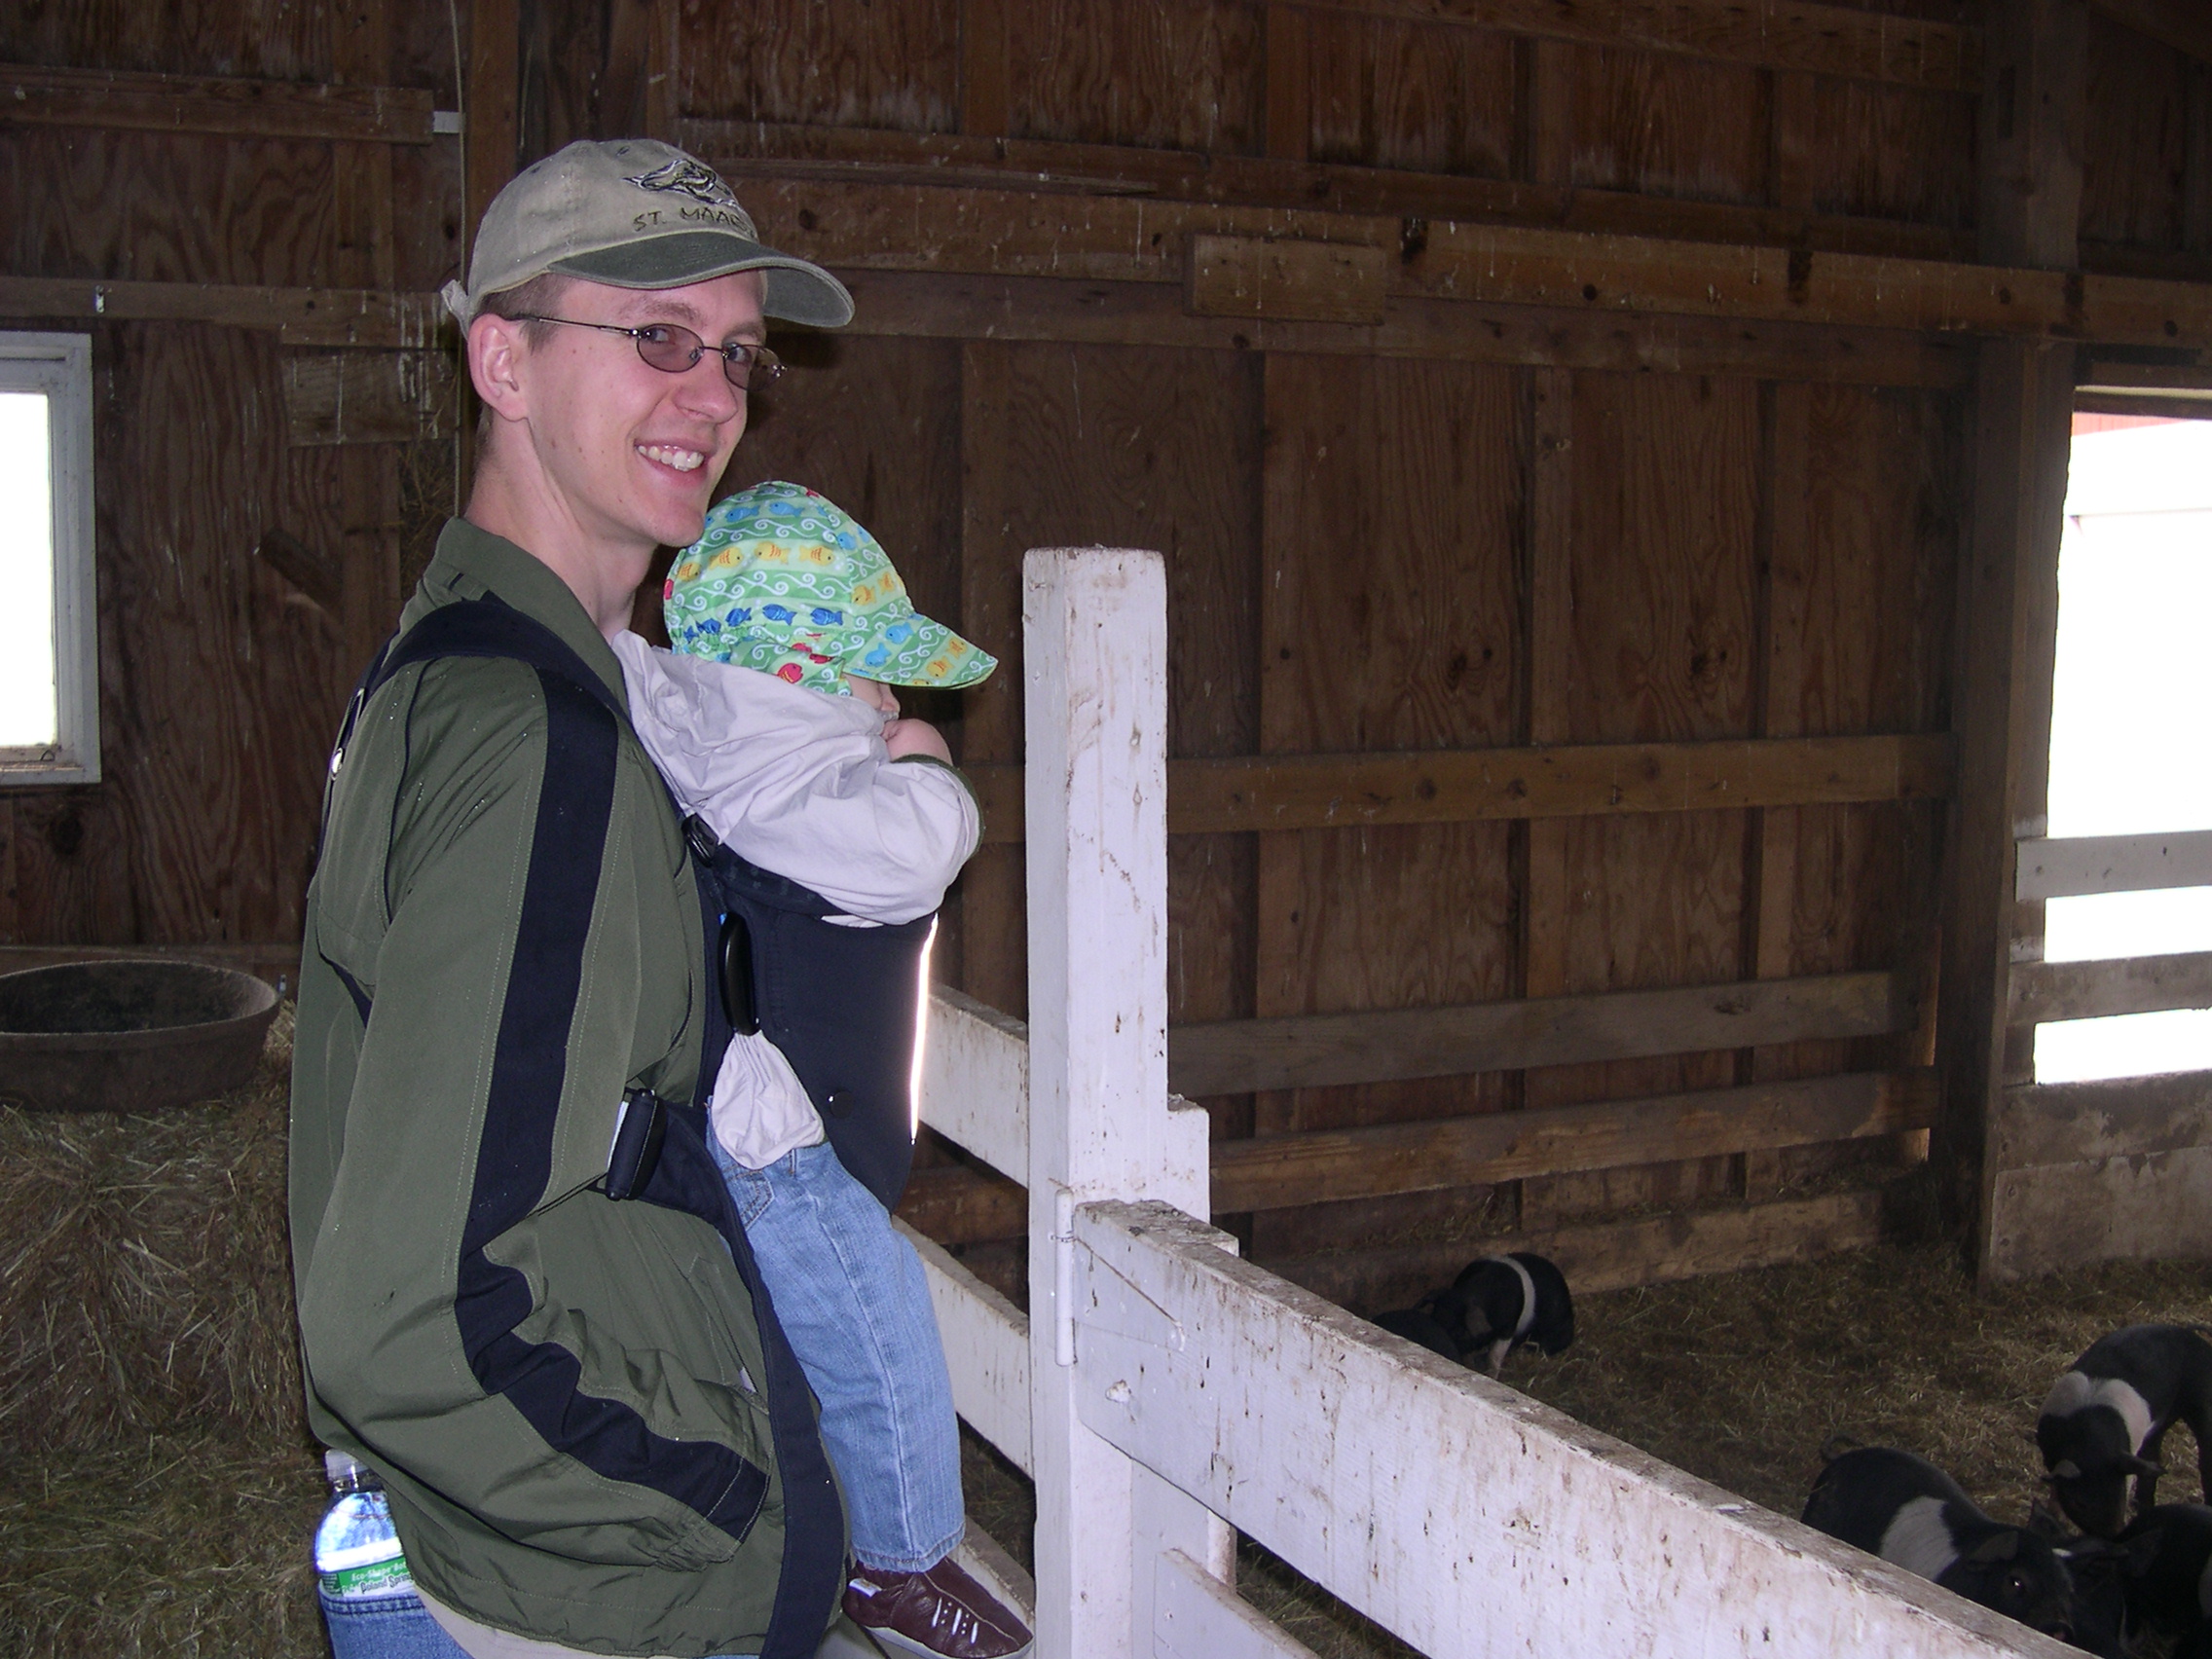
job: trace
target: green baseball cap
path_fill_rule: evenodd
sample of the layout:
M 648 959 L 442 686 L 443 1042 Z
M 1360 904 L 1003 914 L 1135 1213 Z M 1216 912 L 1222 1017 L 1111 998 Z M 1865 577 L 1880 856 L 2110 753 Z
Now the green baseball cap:
M 757 670 L 827 692 L 849 695 L 844 674 L 900 685 L 956 688 L 977 683 L 997 667 L 995 658 L 914 609 L 898 573 L 874 536 L 825 498 L 796 484 L 771 480 L 729 497 L 709 510 L 704 536 L 676 557 L 664 589 L 664 616 L 675 650 Z
M 750 269 L 765 273 L 765 314 L 824 328 L 849 322 L 854 307 L 846 287 L 820 266 L 760 244 L 753 222 L 724 181 L 697 159 L 671 145 L 650 139 L 579 140 L 523 169 L 493 199 L 478 228 L 466 284 L 449 280 L 441 297 L 465 329 L 486 298 L 549 272 L 634 290 L 677 287 Z

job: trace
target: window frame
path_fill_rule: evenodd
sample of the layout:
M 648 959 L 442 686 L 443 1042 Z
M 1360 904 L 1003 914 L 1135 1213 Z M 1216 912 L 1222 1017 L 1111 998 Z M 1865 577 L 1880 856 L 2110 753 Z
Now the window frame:
M 96 588 L 94 545 L 92 338 L 89 334 L 0 331 L 0 390 L 44 392 L 49 400 L 50 500 L 54 564 L 53 643 L 55 672 L 57 740 L 53 745 L 0 746 L 0 789 L 95 784 L 100 781 Z

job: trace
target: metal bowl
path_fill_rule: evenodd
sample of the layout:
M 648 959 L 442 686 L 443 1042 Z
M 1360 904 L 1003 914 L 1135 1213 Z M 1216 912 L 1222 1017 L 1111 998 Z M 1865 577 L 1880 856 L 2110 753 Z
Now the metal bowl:
M 196 963 L 168 960 L 115 959 L 49 966 L 0 975 L 0 1100 L 43 1110 L 155 1111 L 198 1101 L 237 1088 L 251 1076 L 279 999 L 276 989 L 250 974 Z

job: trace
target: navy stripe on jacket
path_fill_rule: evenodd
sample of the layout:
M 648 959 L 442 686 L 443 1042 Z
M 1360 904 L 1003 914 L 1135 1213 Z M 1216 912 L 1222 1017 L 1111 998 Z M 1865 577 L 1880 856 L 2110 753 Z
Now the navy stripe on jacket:
M 733 1450 L 711 1442 L 679 1442 L 660 1437 L 629 1405 L 581 1392 L 579 1358 L 555 1343 L 531 1343 L 516 1333 L 533 1309 L 530 1289 L 522 1272 L 493 1261 L 485 1250 L 540 1201 L 549 1179 L 569 1045 L 613 801 L 619 738 L 614 717 L 582 687 L 539 669 L 548 721 L 544 773 L 458 1271 L 456 1315 L 470 1367 L 487 1392 L 506 1397 L 546 1442 L 606 1478 L 659 1491 L 742 1540 L 768 1493 L 768 1475 Z

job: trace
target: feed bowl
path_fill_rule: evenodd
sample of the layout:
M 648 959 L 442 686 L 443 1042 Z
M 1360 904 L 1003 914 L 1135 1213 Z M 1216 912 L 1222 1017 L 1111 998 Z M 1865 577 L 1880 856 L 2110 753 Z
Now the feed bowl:
M 257 977 L 238 971 L 185 961 L 118 959 L 55 965 L 0 975 L 0 1100 L 42 1110 L 156 1111 L 206 1098 L 238 1087 L 250 1077 L 279 1000 L 275 989 Z

